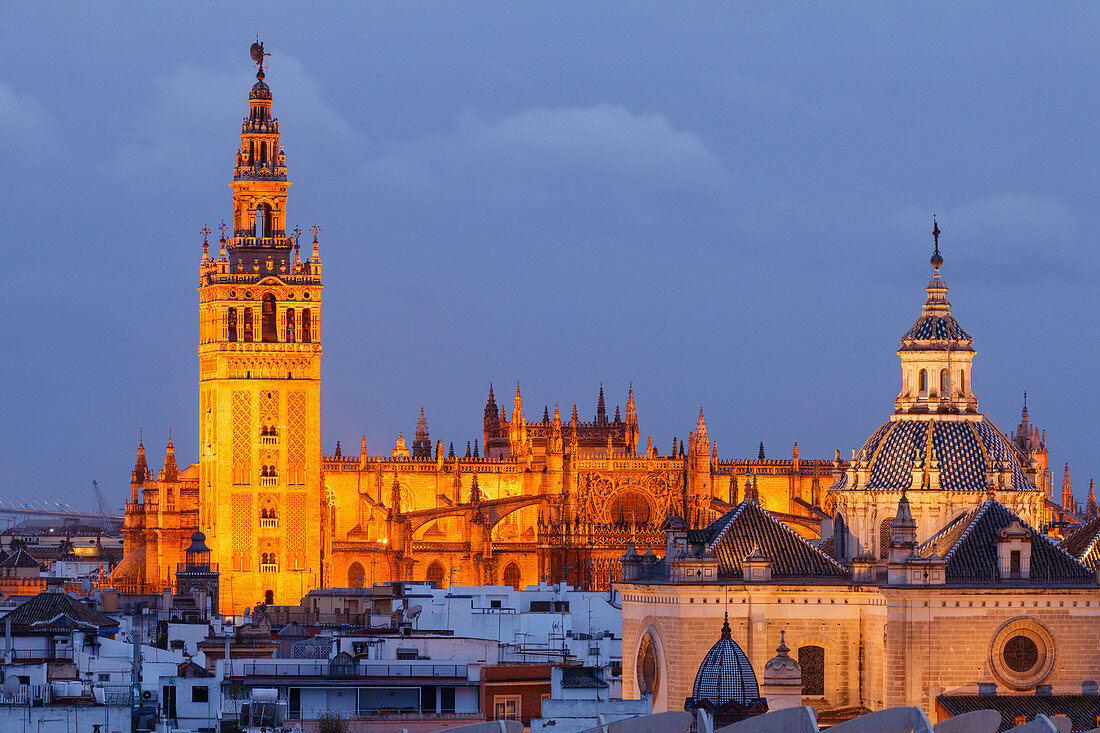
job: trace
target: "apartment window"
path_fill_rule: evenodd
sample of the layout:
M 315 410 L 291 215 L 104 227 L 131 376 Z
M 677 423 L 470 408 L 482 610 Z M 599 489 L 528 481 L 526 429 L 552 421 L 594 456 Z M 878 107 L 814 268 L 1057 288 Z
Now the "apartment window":
M 110 682 L 110 673 L 97 673 L 97 681 L 102 682 Z
M 440 690 L 440 711 L 446 713 L 455 713 L 455 687 L 442 687 Z
M 517 696 L 500 696 L 494 696 L 494 720 L 518 720 L 520 709 L 520 698 Z
M 192 687 L 192 703 L 204 703 L 209 701 L 209 688 L 206 686 L 196 686 Z

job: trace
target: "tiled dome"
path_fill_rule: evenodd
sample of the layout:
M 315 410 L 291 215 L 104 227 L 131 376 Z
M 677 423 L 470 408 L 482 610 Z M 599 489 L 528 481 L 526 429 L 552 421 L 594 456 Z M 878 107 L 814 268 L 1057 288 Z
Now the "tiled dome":
M 869 477 L 862 489 L 898 490 L 911 487 L 914 466 L 923 470 L 929 460 L 939 471 L 938 489 L 952 491 L 979 491 L 988 489 L 988 472 L 1006 470 L 1011 476 L 1010 490 L 1033 490 L 1025 475 L 1026 460 L 1017 449 L 987 418 L 979 420 L 945 420 L 930 416 L 924 419 L 908 419 L 887 421 L 875 431 L 856 455 L 853 464 L 859 470 L 869 470 Z M 931 438 L 931 451 L 928 444 Z
M 748 707 L 760 697 L 756 676 L 746 655 L 732 638 L 727 614 L 722 629 L 721 638 L 708 652 L 699 668 L 694 684 L 693 699 L 697 702 L 705 700 L 717 708 L 732 702 Z

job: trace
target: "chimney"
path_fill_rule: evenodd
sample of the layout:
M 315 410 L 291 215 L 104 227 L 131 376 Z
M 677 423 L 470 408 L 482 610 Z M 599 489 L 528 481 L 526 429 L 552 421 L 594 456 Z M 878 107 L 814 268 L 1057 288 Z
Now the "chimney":
M 1086 680 L 1082 682 L 1082 694 L 1095 696 L 1099 694 L 1097 681 L 1093 680 Z
M 1036 696 L 1052 696 L 1052 685 L 1048 684 L 1037 685 L 1036 692 Z
M 996 696 L 997 692 L 997 685 L 994 683 L 986 683 L 978 682 L 978 695 L 983 697 L 988 696 Z

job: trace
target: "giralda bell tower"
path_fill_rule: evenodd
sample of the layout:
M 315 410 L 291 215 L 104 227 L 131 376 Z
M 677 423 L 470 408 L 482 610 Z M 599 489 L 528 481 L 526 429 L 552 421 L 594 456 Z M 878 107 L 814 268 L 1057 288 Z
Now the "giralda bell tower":
M 251 52 L 260 69 L 249 96 L 250 110 L 242 124 L 232 183 L 233 223 L 230 237 L 223 222 L 218 258 L 211 258 L 206 241 L 200 269 L 200 524 L 220 573 L 222 613 L 237 613 L 258 603 L 296 604 L 303 595 L 322 583 L 321 553 L 320 342 L 321 268 L 316 225 L 313 229 L 312 255 L 303 263 L 299 250 L 299 230 L 287 233 L 287 172 L 277 119 L 271 116 L 272 94 L 264 80 L 262 43 L 255 43 Z

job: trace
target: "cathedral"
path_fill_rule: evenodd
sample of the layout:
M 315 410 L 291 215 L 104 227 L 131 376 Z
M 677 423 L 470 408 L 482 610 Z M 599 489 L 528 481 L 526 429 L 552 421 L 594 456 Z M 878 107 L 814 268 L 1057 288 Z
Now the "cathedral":
M 180 469 L 170 440 L 161 470 L 150 469 L 143 443 L 139 443 L 124 523 L 125 558 L 112 573 L 112 583 L 125 593 L 156 593 L 176 587 L 175 575 L 196 530 L 204 533 L 220 577 L 220 609 L 229 613 L 261 603 L 294 604 L 314 587 L 356 587 L 394 580 L 433 580 L 437 585 L 567 583 L 584 588 L 606 588 L 621 576 L 621 557 L 628 544 L 659 546 L 669 516 L 704 526 L 750 495 L 803 536 L 816 539 L 832 531 L 832 503 L 825 492 L 835 471 L 848 469 L 846 462 L 800 459 L 796 443 L 788 458 L 743 460 L 721 459 L 701 408 L 694 428 L 659 449 L 651 437 L 642 442 L 633 386 L 627 386 L 624 406 L 609 409 L 602 384 L 591 417 L 580 418 L 576 404 L 564 415 L 557 405 L 529 416 L 519 387 L 500 398 L 490 385 L 482 417 L 482 435 L 459 450 L 431 436 L 422 410 L 410 443 L 401 432 L 387 455 L 370 455 L 363 439 L 358 453 L 323 455 L 320 437 L 322 260 L 317 226 L 303 256 L 300 229 L 287 230 L 288 176 L 278 119 L 272 115 L 272 92 L 261 66 L 248 96 L 249 114 L 242 120 L 232 179 L 233 225 L 222 223 L 215 253 L 205 228 L 199 272 L 199 453 L 197 462 Z
M 199 276 L 199 447 L 197 461 L 180 470 L 170 439 L 159 471 L 151 468 L 140 442 L 125 510 L 125 555 L 110 582 L 124 593 L 147 594 L 176 589 L 176 573 L 197 530 L 204 534 L 220 579 L 219 610 L 234 613 L 260 603 L 293 604 L 315 587 L 355 587 L 396 580 L 429 580 L 440 586 L 498 584 L 520 587 L 546 581 L 599 590 L 622 578 L 624 550 L 662 546 L 669 521 L 704 528 L 748 499 L 799 537 L 821 546 L 838 563 L 888 555 L 896 503 L 907 495 L 923 541 L 989 495 L 1035 526 L 1057 532 L 1079 524 L 1066 471 L 1061 505 L 1052 499 L 1045 436 L 1030 424 L 1025 406 L 1021 424 L 1010 438 L 979 413 L 971 382 L 972 340 L 951 315 L 937 259 L 921 317 L 900 343 L 903 377 L 894 412 L 852 459 L 800 459 L 797 444 L 782 458 L 721 459 L 701 408 L 695 426 L 659 449 L 651 436 L 642 441 L 633 385 L 627 387 L 623 407 L 609 407 L 601 384 L 591 417 L 558 405 L 528 414 L 519 385 L 499 395 L 490 385 L 479 437 L 459 448 L 431 435 L 422 409 L 410 442 L 401 431 L 387 454 L 371 455 L 363 438 L 358 451 L 323 453 L 320 439 L 322 266 L 318 226 L 302 254 L 300 228 L 288 229 L 288 173 L 279 124 L 261 62 L 241 125 L 232 178 L 233 225 L 221 224 L 215 252 L 204 227 Z

